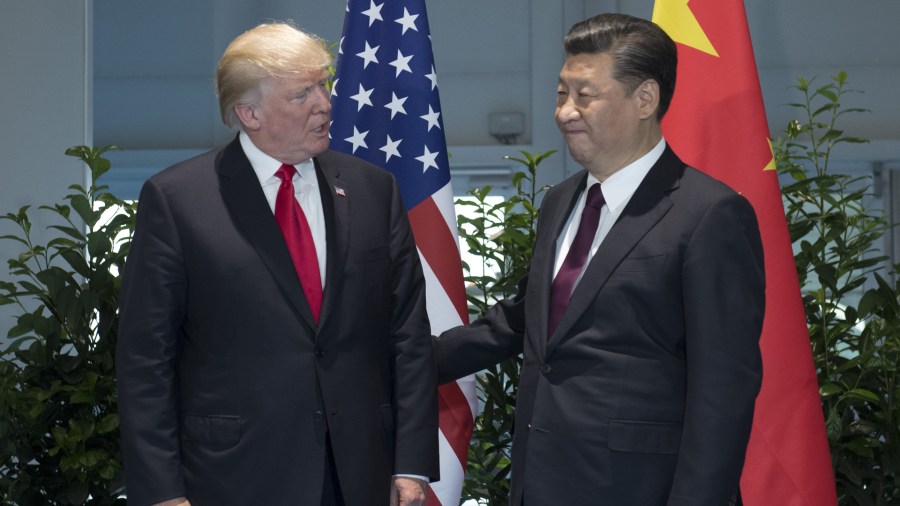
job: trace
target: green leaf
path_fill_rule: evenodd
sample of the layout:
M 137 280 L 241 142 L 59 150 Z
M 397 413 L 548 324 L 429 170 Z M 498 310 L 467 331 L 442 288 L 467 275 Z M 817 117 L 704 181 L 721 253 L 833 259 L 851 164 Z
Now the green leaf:
M 71 274 L 57 267 L 51 267 L 36 273 L 36 277 L 46 288 L 46 292 L 50 298 L 56 298 L 67 284 L 71 276 Z
M 0 239 L 14 241 L 22 244 L 26 246 L 26 247 L 29 245 L 26 239 L 13 235 L 1 235 Z
M 85 503 L 90 493 L 87 484 L 79 481 L 76 481 L 68 484 L 65 495 L 65 500 L 67 504 L 76 505 L 86 504 Z
M 838 413 L 836 409 L 830 409 L 826 418 L 826 430 L 829 441 L 835 441 L 839 440 L 843 431 L 843 425 L 840 414 Z
M 84 222 L 88 228 L 92 228 L 96 221 L 95 214 L 92 208 L 92 206 L 86 195 L 82 194 L 75 194 L 70 197 L 70 205 Z
M 843 135 L 843 131 L 837 130 L 830 130 L 823 134 L 820 138 L 820 142 L 823 144 L 838 138 Z
M 103 434 L 111 432 L 117 430 L 119 426 L 119 418 L 117 414 L 109 414 L 104 416 L 98 424 L 96 429 L 98 433 Z
M 877 290 L 866 290 L 859 302 L 859 312 L 860 316 L 865 317 L 874 313 L 876 309 L 884 305 L 886 301 L 885 297 Z
M 853 438 L 845 447 L 851 452 L 868 460 L 874 459 L 874 452 L 869 440 L 863 437 Z
M 112 248 L 112 244 L 111 239 L 102 233 L 96 232 L 91 232 L 88 236 L 88 248 L 89 252 L 92 257 L 98 257 L 105 256 Z
M 47 228 L 54 230 L 58 230 L 75 239 L 79 241 L 84 241 L 84 233 L 80 230 L 74 227 L 53 225 Z
M 33 318 L 30 314 L 26 314 L 19 317 L 17 324 L 10 328 L 7 334 L 7 338 L 16 338 L 32 331 L 33 331 Z
M 32 340 L 39 339 L 33 335 L 23 335 L 15 339 L 10 340 L 3 348 L 3 353 L 15 352 L 21 349 L 22 346 Z M 13 331 L 12 329 L 9 331 L 10 335 Z
M 833 110 L 837 108 L 838 108 L 838 104 L 832 103 L 828 103 L 817 109 L 812 113 L 812 116 L 815 117 L 825 112 Z
M 816 93 L 823 96 L 832 102 L 838 102 L 838 96 L 832 91 L 833 87 L 832 85 L 827 85 L 818 89 Z
M 883 401 L 878 395 L 871 391 L 861 388 L 855 388 L 846 392 L 845 396 L 859 399 L 875 403 L 879 403 Z
M 68 250 L 60 252 L 60 254 L 63 258 L 73 270 L 73 271 L 82 276 L 87 277 L 91 275 L 91 270 L 83 254 L 83 252 L 75 250 Z
M 819 392 L 821 397 L 827 397 L 844 391 L 844 389 L 841 385 L 833 383 L 829 383 L 820 387 Z

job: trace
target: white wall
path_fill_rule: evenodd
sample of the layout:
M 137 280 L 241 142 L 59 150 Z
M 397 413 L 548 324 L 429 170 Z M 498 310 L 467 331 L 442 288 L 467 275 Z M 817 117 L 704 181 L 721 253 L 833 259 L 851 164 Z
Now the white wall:
M 809 78 L 819 76 L 818 82 L 824 84 L 841 69 L 849 73 L 850 87 L 864 92 L 847 96 L 846 106 L 869 108 L 871 113 L 848 116 L 843 126 L 855 135 L 872 139 L 900 139 L 900 101 L 897 97 L 896 86 L 900 79 L 900 32 L 897 25 L 900 20 L 900 3 L 893 0 L 863 0 L 850 2 L 842 0 L 804 0 L 788 2 L 768 1 L 748 1 L 747 9 L 771 130 L 779 134 L 794 112 L 783 104 L 796 101 L 798 95 L 787 88 L 799 77 Z
M 236 0 L 163 0 L 151 3 L 128 0 L 96 0 L 96 138 L 99 145 L 113 142 L 133 150 L 186 149 L 200 150 L 226 142 L 233 134 L 221 126 L 211 87 L 211 73 L 227 42 L 241 31 L 268 19 L 293 19 L 304 28 L 332 41 L 340 39 L 345 3 L 339 0 L 268 0 L 248 3 Z M 552 122 L 556 76 L 562 60 L 561 38 L 571 24 L 598 12 L 617 11 L 650 18 L 654 0 L 456 0 L 427 2 L 447 135 L 453 156 L 450 163 L 464 175 L 508 167 L 500 158 L 521 148 L 540 151 L 565 148 Z M 798 98 L 789 88 L 797 77 L 820 76 L 821 83 L 841 69 L 849 71 L 851 86 L 866 92 L 848 97 L 848 105 L 872 109 L 871 113 L 847 117 L 846 128 L 857 136 L 890 141 L 862 152 L 862 156 L 880 160 L 900 158 L 895 152 L 900 139 L 900 100 L 895 99 L 892 84 L 900 81 L 900 32 L 894 25 L 900 17 L 900 3 L 895 0 L 791 0 L 745 1 L 772 135 L 777 137 L 795 111 L 783 105 Z M 495 111 L 518 111 L 525 115 L 526 130 L 515 147 L 500 146 L 488 133 L 488 113 Z M 564 156 L 550 158 L 542 172 L 543 182 L 554 182 L 579 168 Z M 458 188 L 481 179 L 467 176 L 459 178 Z
M 90 63 L 88 57 L 90 10 L 90 0 L 70 1 L 37 0 L 0 0 L 0 110 L 4 114 L 0 126 L 0 211 L 4 214 L 25 206 L 56 202 L 72 183 L 84 183 L 85 173 L 82 163 L 64 155 L 65 148 L 75 145 L 91 143 L 90 122 Z M 20 253 L 20 248 L 10 241 L 0 241 L 0 278 L 7 280 L 7 259 Z M 0 308 L 0 340 L 12 325 L 11 307 Z M 49 222 L 37 213 L 34 228 L 38 237 Z M 0 235 L 12 232 L 14 228 L 4 222 L 0 224 Z

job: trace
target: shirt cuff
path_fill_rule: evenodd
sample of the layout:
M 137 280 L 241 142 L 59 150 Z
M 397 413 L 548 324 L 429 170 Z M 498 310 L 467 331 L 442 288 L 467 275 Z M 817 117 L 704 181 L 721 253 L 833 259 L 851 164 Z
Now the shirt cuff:
M 392 476 L 395 477 L 402 477 L 418 479 L 427 483 L 431 483 L 428 477 L 419 475 L 409 474 L 396 474 Z

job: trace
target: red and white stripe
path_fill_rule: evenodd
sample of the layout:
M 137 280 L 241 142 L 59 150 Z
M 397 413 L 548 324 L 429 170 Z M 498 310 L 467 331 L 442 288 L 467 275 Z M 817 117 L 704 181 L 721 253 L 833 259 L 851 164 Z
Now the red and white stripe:
M 432 333 L 436 335 L 450 328 L 469 322 L 462 271 L 452 189 L 449 183 L 413 208 L 408 213 L 420 256 L 426 281 L 427 310 L 430 320 Z M 454 506 L 459 504 L 467 459 L 468 447 L 472 432 L 477 405 L 474 377 L 470 376 L 444 385 L 439 388 L 440 428 L 440 464 L 441 480 L 432 484 L 427 506 Z

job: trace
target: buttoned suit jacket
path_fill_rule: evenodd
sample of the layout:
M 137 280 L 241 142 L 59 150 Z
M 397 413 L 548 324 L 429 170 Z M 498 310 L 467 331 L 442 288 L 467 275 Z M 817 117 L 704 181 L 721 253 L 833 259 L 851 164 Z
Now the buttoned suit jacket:
M 176 165 L 150 178 L 142 189 L 134 238 L 124 271 L 121 293 L 121 320 L 116 362 L 124 459 L 129 504 L 142 505 L 186 494 L 193 506 L 319 504 L 323 480 L 326 427 L 332 441 L 337 468 L 347 505 L 388 504 L 391 474 L 404 473 L 438 478 L 436 382 L 420 260 L 393 176 L 359 159 L 330 151 L 314 158 L 325 217 L 327 244 L 325 287 L 319 324 L 315 324 L 282 235 L 248 159 L 236 139 L 227 146 Z
M 562 504 L 632 506 L 675 505 L 728 505 L 737 490 L 761 376 L 759 341 L 764 311 L 763 253 L 755 215 L 748 201 L 719 182 L 687 166 L 668 147 L 642 182 L 589 263 L 554 334 L 547 336 L 549 304 L 557 239 L 586 183 L 586 172 L 580 172 L 548 190 L 542 204 L 531 266 L 515 297 L 501 302 L 474 324 L 448 331 L 435 340 L 440 382 L 459 377 L 525 351 L 518 388 L 512 459 L 511 504 L 534 506 Z

